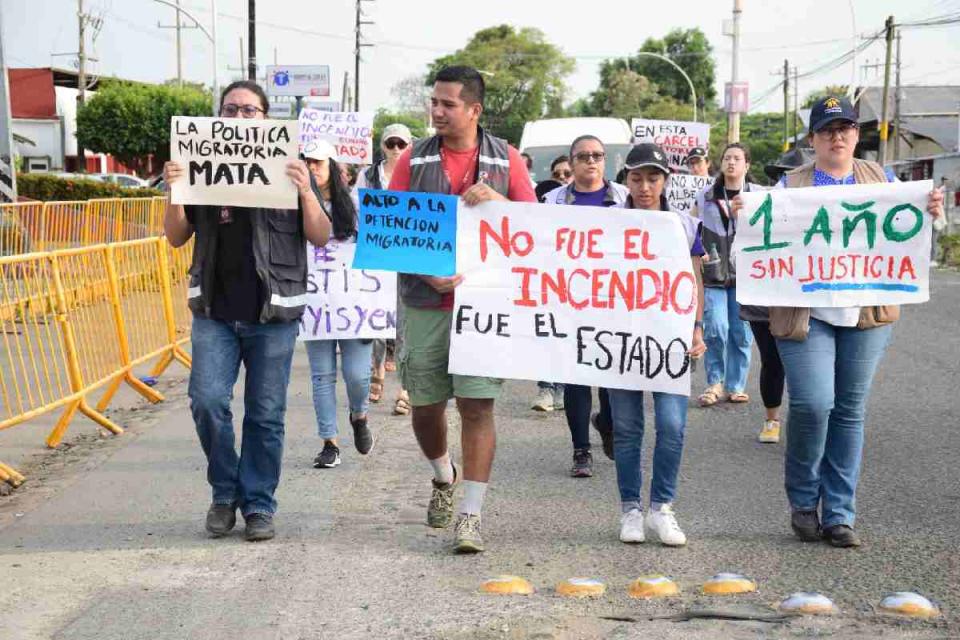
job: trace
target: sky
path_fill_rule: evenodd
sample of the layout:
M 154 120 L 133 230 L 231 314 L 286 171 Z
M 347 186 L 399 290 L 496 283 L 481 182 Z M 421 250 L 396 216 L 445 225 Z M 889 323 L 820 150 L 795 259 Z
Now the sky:
M 722 34 L 722 23 L 732 17 L 733 0 L 674 0 L 658 3 L 647 0 L 591 0 L 583 10 L 573 11 L 558 0 L 487 0 L 478 4 L 433 0 L 364 0 L 365 19 L 375 23 L 364 28 L 365 40 L 375 45 L 362 53 L 360 100 L 363 111 L 393 106 L 392 88 L 399 79 L 424 73 L 432 60 L 463 47 L 477 30 L 500 24 L 540 28 L 549 41 L 577 60 L 577 70 L 567 78 L 568 103 L 596 89 L 601 60 L 633 54 L 647 37 L 663 37 L 670 29 L 700 27 L 714 47 L 719 96 L 731 74 L 732 40 Z M 804 75 L 864 42 L 863 37 L 880 31 L 888 14 L 903 22 L 960 13 L 960 0 L 794 0 L 790 2 L 742 0 L 740 79 L 750 82 L 751 111 L 780 111 L 783 104 L 782 91 L 767 92 L 779 81 L 785 58 Z M 344 72 L 353 73 L 355 0 L 261 0 L 257 6 L 257 52 L 260 65 L 273 64 L 275 54 L 280 64 L 329 64 L 335 98 L 339 98 Z M 173 25 L 175 10 L 152 0 L 84 0 L 85 10 L 103 18 L 102 27 L 87 49 L 98 61 L 91 64 L 97 74 L 156 83 L 177 76 L 174 30 L 158 28 L 158 22 Z M 75 67 L 76 55 L 55 55 L 77 51 L 77 0 L 0 0 L 0 17 L 8 67 Z M 947 26 L 902 30 L 902 84 L 960 84 L 960 22 Z M 218 74 L 221 85 L 241 75 L 240 38 L 246 41 L 248 0 L 217 0 Z M 882 70 L 863 67 L 883 61 L 883 41 L 875 41 L 852 62 L 831 71 L 819 72 L 799 80 L 800 98 L 828 84 L 883 84 Z M 183 31 L 183 65 L 185 80 L 212 83 L 211 43 L 198 29 Z M 209 28 L 211 20 L 210 0 L 180 0 L 183 7 Z

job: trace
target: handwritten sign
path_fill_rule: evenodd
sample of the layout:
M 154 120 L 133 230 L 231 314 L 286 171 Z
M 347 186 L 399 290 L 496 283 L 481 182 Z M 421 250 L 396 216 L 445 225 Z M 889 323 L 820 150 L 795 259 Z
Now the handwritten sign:
M 457 271 L 465 276 L 456 293 L 450 352 L 450 373 L 536 380 L 545 376 L 557 382 L 625 389 L 641 389 L 689 395 L 690 348 L 697 305 L 697 289 L 686 235 L 676 214 L 668 212 L 495 202 L 460 209 L 457 241 Z
M 457 214 L 458 200 L 455 196 L 365 189 L 359 189 L 359 216 L 358 244 L 353 268 L 379 269 L 402 273 L 439 276 L 450 276 L 455 273 L 456 263 Z
M 632 120 L 633 138 L 634 143 L 648 142 L 657 144 L 664 150 L 668 157 L 669 164 L 672 170 L 679 171 L 685 167 L 685 160 L 690 150 L 695 147 L 709 148 L 710 124 L 681 121 L 652 120 L 636 118 Z
M 734 247 L 738 274 L 737 299 L 742 304 L 802 307 L 841 307 L 920 303 L 929 300 L 929 267 L 932 221 L 925 208 L 932 181 L 789 189 L 742 193 L 744 203 Z
M 171 160 L 178 162 L 186 170 L 186 175 L 171 185 L 171 203 L 177 204 L 213 205 L 294 209 L 298 206 L 297 188 L 286 174 L 286 165 L 297 158 L 297 123 L 288 121 L 174 116 L 171 123 Z
M 671 208 L 676 211 L 691 214 L 696 201 L 697 194 L 713 182 L 713 178 L 706 176 L 699 176 L 688 174 L 671 174 L 669 180 L 666 193 L 667 200 Z
M 372 135 L 374 114 L 370 112 L 332 112 L 306 107 L 301 110 L 299 118 L 300 126 L 300 142 L 301 148 L 309 142 L 320 139 L 330 142 L 337 151 L 336 162 L 351 164 L 371 164 L 373 153 Z
M 324 339 L 394 339 L 396 334 L 397 274 L 380 271 L 351 269 L 356 246 L 354 242 L 339 241 L 331 238 L 325 247 L 319 248 L 308 243 L 307 252 L 308 268 L 306 309 L 300 321 L 299 341 Z

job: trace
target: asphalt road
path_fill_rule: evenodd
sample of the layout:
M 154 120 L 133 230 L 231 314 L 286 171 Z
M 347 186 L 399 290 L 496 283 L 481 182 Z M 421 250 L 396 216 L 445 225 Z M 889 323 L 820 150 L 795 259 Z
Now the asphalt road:
M 598 452 L 594 479 L 569 479 L 570 439 L 561 414 L 536 414 L 528 409 L 536 387 L 530 382 L 510 382 L 498 407 L 499 452 L 483 519 L 488 552 L 470 558 L 449 554 L 450 534 L 423 525 L 431 472 L 418 453 L 407 419 L 390 416 L 388 403 L 373 409 L 378 444 L 369 457 L 359 457 L 344 433 L 344 465 L 334 470 L 314 470 L 310 464 L 317 447 L 305 355 L 298 352 L 292 384 L 277 539 L 253 546 L 237 535 L 214 541 L 203 534 L 203 517 L 209 496 L 181 379 L 164 381 L 167 403 L 111 414 L 130 429 L 120 438 L 101 438 L 85 423 L 72 427 L 72 448 L 35 456 L 21 465 L 31 481 L 11 496 L 0 499 L 0 635 L 1 639 L 358 638 L 372 637 L 489 638 L 754 638 L 758 637 L 911 638 L 960 637 L 960 489 L 956 459 L 960 450 L 956 411 L 959 349 L 960 275 L 940 272 L 935 278 L 931 303 L 906 310 L 875 382 L 868 415 L 866 451 L 858 505 L 862 549 L 846 551 L 792 539 L 782 481 L 782 447 L 754 441 L 762 416 L 754 365 L 749 384 L 754 400 L 747 406 L 722 405 L 708 410 L 691 408 L 676 512 L 690 542 L 684 549 L 623 545 L 617 540 L 618 508 L 614 466 Z M 817 590 L 833 598 L 842 612 L 830 618 L 799 618 L 784 622 L 649 619 L 690 609 L 719 608 L 762 613 L 790 592 Z M 943 616 L 934 622 L 891 620 L 873 609 L 884 593 L 916 589 L 942 606 Z M 675 577 L 684 593 L 675 599 L 640 603 L 625 596 L 630 580 L 655 571 Z M 698 595 L 699 584 L 718 571 L 737 571 L 758 581 L 757 594 L 725 599 Z M 538 588 L 530 597 L 483 596 L 476 589 L 485 577 L 506 573 L 525 576 Z M 553 585 L 570 576 L 591 576 L 607 583 L 608 595 L 588 601 L 559 598 Z M 386 398 L 393 398 L 397 381 L 389 379 Z

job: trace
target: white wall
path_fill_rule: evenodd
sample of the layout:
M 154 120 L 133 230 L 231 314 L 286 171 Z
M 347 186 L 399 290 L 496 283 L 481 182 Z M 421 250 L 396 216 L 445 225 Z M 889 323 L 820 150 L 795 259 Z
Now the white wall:
M 15 133 L 34 142 L 35 146 L 15 142 L 16 154 L 22 157 L 49 157 L 51 170 L 62 171 L 64 155 L 62 146 L 61 123 L 57 120 L 13 119 L 12 128 Z

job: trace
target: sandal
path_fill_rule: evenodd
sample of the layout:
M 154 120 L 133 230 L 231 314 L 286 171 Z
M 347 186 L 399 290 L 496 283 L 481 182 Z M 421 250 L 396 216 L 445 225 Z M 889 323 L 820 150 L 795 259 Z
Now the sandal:
M 383 384 L 384 380 L 381 376 L 371 375 L 370 389 L 368 398 L 371 403 L 379 403 L 382 398 L 383 392 Z
M 749 395 L 741 391 L 737 392 L 730 392 L 728 395 L 728 401 L 732 403 L 749 403 Z
M 722 393 L 722 384 L 716 384 L 710 386 L 699 396 L 698 400 L 701 407 L 705 407 L 714 405 L 720 400 Z
M 409 415 L 411 408 L 409 401 L 409 396 L 406 390 L 401 389 L 401 390 L 396 399 L 393 414 L 396 415 Z

